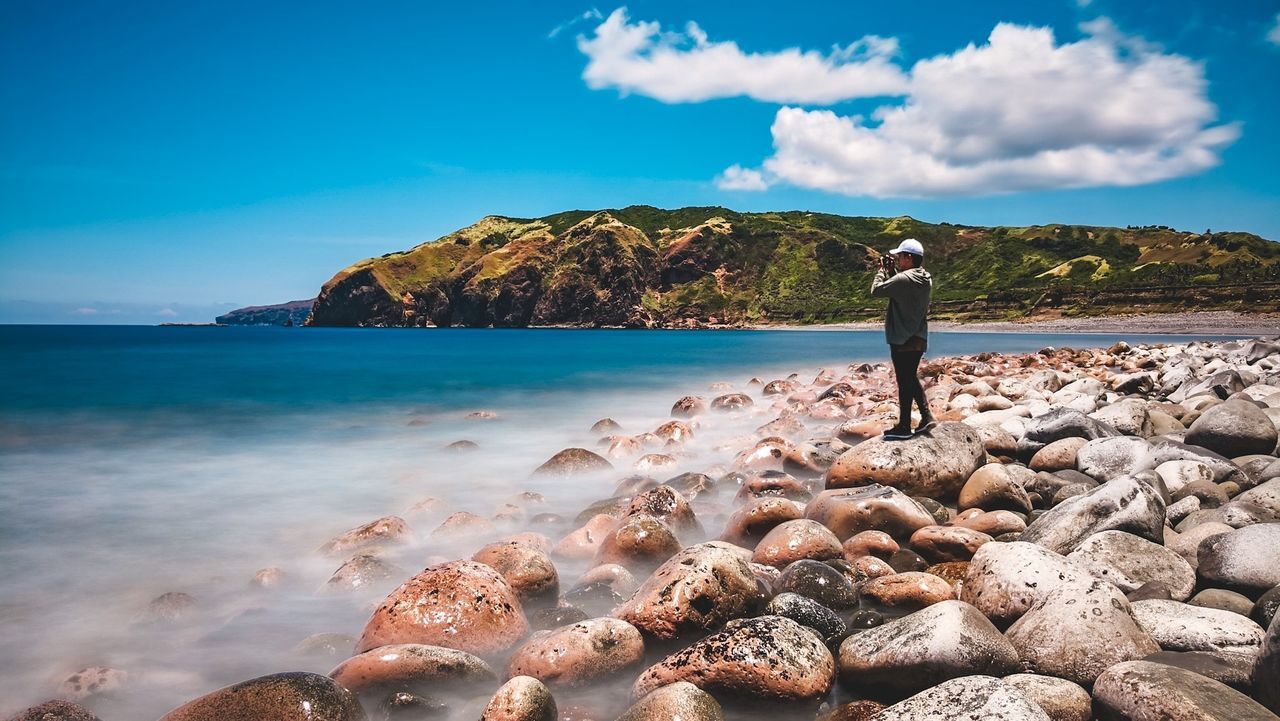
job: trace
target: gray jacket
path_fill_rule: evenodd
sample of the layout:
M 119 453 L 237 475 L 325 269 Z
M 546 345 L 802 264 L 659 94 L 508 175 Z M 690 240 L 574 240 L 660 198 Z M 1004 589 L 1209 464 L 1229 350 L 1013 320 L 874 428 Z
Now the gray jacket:
M 888 298 L 890 302 L 885 327 L 887 342 L 891 345 L 902 345 L 915 335 L 926 341 L 928 334 L 927 314 L 932 288 L 932 278 L 925 268 L 912 268 L 890 275 L 883 270 L 878 271 L 873 281 L 871 292 L 872 296 Z

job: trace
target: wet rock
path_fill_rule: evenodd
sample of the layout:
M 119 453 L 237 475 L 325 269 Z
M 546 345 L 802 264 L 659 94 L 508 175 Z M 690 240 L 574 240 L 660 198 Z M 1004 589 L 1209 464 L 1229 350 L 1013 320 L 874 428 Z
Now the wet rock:
M 473 555 L 472 560 L 490 566 L 504 578 L 520 600 L 523 605 L 543 605 L 554 602 L 559 592 L 559 580 L 557 570 L 546 552 L 530 544 L 517 541 L 507 541 L 486 545 Z
M 662 483 L 673 488 L 688 500 L 692 501 L 706 494 L 714 494 L 718 490 L 716 481 L 707 474 L 689 472 L 678 475 Z
M 756 580 L 741 550 L 729 544 L 718 542 L 709 542 L 684 549 L 658 568 L 632 596 L 614 612 L 614 616 L 630 623 L 649 636 L 669 640 L 718 628 L 732 619 L 742 617 L 762 604 Z
M 1160 545 L 1122 531 L 1105 531 L 1089 537 L 1067 556 L 1098 579 L 1109 582 L 1126 594 L 1151 581 L 1159 581 L 1169 589 L 1172 598 L 1178 601 L 1185 601 L 1194 592 L 1196 579 L 1194 569 L 1176 553 Z
M 350 530 L 330 540 L 319 549 L 320 553 L 329 556 L 347 555 L 360 550 L 406 543 L 412 540 L 411 531 L 404 520 L 396 516 L 387 516 Z
M 1073 682 L 1049 676 L 1022 673 L 1003 677 L 1003 682 L 1021 692 L 1037 705 L 1054 721 L 1089 721 L 1093 718 L 1092 699 L 1088 691 Z
M 891 556 L 888 561 L 891 568 L 896 572 L 900 573 L 916 571 L 922 571 L 930 565 L 928 561 L 913 551 L 907 548 L 902 548 Z
M 286 576 L 285 572 L 281 569 L 273 566 L 261 569 L 256 572 L 250 583 L 254 586 L 260 588 L 272 588 L 278 586 L 285 580 Z
M 189 702 L 163 716 L 159 721 L 261 721 L 266 718 L 275 721 L 363 721 L 366 717 L 354 694 L 327 677 L 309 673 L 294 672 L 268 675 L 223 688 Z
M 960 491 L 957 504 L 959 509 L 1008 510 L 1026 513 L 1032 510 L 1032 504 L 1023 485 L 1033 474 L 1025 468 L 1000 464 L 987 464 L 975 471 L 964 484 Z
M 613 434 L 621 431 L 622 427 L 616 421 L 611 418 L 604 418 L 599 420 L 591 426 L 591 431 L 598 434 L 605 435 Z
M 1150 445 L 1145 439 L 1126 436 L 1121 437 L 1097 439 L 1089 441 L 1079 449 L 1077 456 L 1077 469 L 1100 482 L 1105 482 L 1155 468 L 1154 456 Z
M 845 558 L 851 561 L 862 556 L 873 556 L 885 561 L 900 549 L 899 544 L 887 533 L 877 530 L 867 530 L 852 535 L 843 543 L 842 547 Z
M 394 585 L 394 580 L 403 577 L 404 573 L 401 569 L 372 555 L 362 554 L 351 558 L 342 564 L 326 582 L 324 591 L 352 591 L 385 585 Z
M 646 515 L 633 515 L 625 519 L 623 523 L 603 538 L 595 557 L 596 564 L 618 564 L 628 568 L 645 572 L 658 566 L 680 550 L 681 544 L 669 527 L 659 519 Z
M 721 693 L 736 699 L 782 702 L 787 701 L 816 701 L 825 697 L 831 688 L 835 674 L 835 662 L 829 650 L 815 635 L 790 619 L 778 616 L 765 616 L 738 621 L 724 630 L 695 643 L 652 666 L 639 677 L 633 688 L 634 696 L 642 696 L 659 687 L 679 681 L 696 680 L 701 688 L 713 694 Z
M 93 666 L 77 670 L 62 681 L 57 690 L 58 698 L 77 702 L 94 697 L 114 694 L 127 687 L 129 680 L 129 673 L 123 670 L 107 667 Z
M 1132 603 L 1133 614 L 1141 627 L 1166 651 L 1202 651 L 1220 654 L 1235 654 L 1251 659 L 1257 654 L 1264 634 L 1263 629 L 1247 617 L 1224 610 L 1199 607 L 1172 600 L 1147 600 Z
M 1148 661 L 1135 660 L 1114 665 L 1098 677 L 1093 692 L 1095 708 L 1101 718 L 1180 721 L 1274 721 L 1274 717 L 1262 706 L 1243 694 L 1221 683 L 1187 670 Z
M 682 681 L 657 688 L 646 695 L 625 711 L 616 721 L 672 721 L 676 719 L 683 721 L 724 721 L 723 710 L 715 698 L 691 683 Z
M 165 592 L 151 601 L 139 619 L 142 623 L 159 624 L 169 624 L 178 622 L 188 618 L 196 612 L 198 604 L 193 596 L 182 592 Z
M 1182 652 L 1178 651 L 1161 651 L 1140 659 L 1163 664 L 1191 671 L 1228 685 L 1241 691 L 1248 692 L 1251 686 L 1250 675 L 1254 666 L 1253 659 L 1237 655 L 1195 651 Z
M 773 497 L 765 497 L 750 501 L 731 515 L 727 521 L 721 540 L 744 547 L 753 548 L 774 528 L 784 522 L 804 517 L 806 507 L 788 499 Z
M 687 500 L 675 489 L 666 485 L 661 485 L 634 497 L 627 511 L 627 515 L 647 515 L 661 520 L 675 533 L 683 537 L 702 534 L 702 528 Z
M 1010 533 L 1020 533 L 1026 529 L 1026 522 L 1022 515 L 1007 510 L 985 511 L 978 509 L 970 509 L 959 514 L 951 523 L 956 526 L 967 528 L 995 537 Z
M 557 453 L 537 468 L 533 473 L 549 475 L 568 476 L 606 472 L 612 470 L 613 466 L 607 459 L 589 450 L 581 448 L 567 448 Z
M 1055 590 L 1087 587 L 1092 580 L 1086 571 L 1064 557 L 1034 544 L 1022 542 L 986 544 L 975 553 L 961 590 L 960 599 L 975 606 L 986 616 L 998 625 L 1004 626 L 1017 620 L 1029 609 Z
M 694 425 L 688 422 L 677 420 L 671 420 L 662 424 L 655 429 L 654 435 L 664 441 L 673 441 L 677 443 L 684 443 L 690 440 L 694 437 Z
M 1068 679 L 1083 686 L 1089 686 L 1104 670 L 1117 663 L 1141 658 L 1159 650 L 1159 646 L 1134 619 L 1129 603 L 1121 593 L 1108 584 L 1094 580 L 1087 588 L 1068 588 L 1051 592 L 1033 606 L 1008 629 L 1006 636 L 1018 651 L 1027 671 Z
M 480 721 L 556 721 L 558 716 L 556 704 L 549 689 L 539 680 L 526 676 L 517 676 L 512 678 L 499 688 L 482 713 Z
M 828 490 L 879 484 L 896 488 L 909 495 L 920 495 L 935 498 L 954 498 L 973 473 L 985 463 L 986 452 L 980 437 L 974 429 L 963 423 L 943 422 L 928 433 L 899 441 L 887 441 L 881 438 L 865 441 L 842 454 L 828 470 L 826 482 Z
M 968 573 L 969 561 L 951 561 L 936 564 L 927 568 L 924 572 L 941 578 L 950 584 L 955 598 L 959 597 L 964 580 Z
M 386 644 L 413 643 L 443 646 L 481 655 L 501 652 L 511 648 L 524 636 L 528 628 L 518 597 L 503 577 L 489 566 L 469 561 L 457 561 L 429 567 L 404 583 L 387 597 L 370 618 L 356 647 L 357 654 Z
M 799 502 L 805 502 L 811 498 L 812 493 L 806 485 L 789 474 L 779 471 L 767 471 L 746 479 L 740 488 L 735 498 L 740 501 L 770 496 L 782 497 Z
M 638 629 L 624 621 L 612 618 L 594 618 L 535 634 L 513 654 L 507 665 L 507 677 L 530 676 L 552 687 L 583 687 L 609 680 L 636 668 L 643 662 L 645 650 L 643 639 Z
M 875 717 L 873 721 L 921 721 L 925 719 L 977 719 L 983 721 L 1050 721 L 1050 717 L 1022 692 L 994 677 L 981 675 L 973 675 L 949 680 L 919 693 L 886 709 Z
M 1272 618 L 1264 638 L 1260 652 L 1255 662 L 1251 678 L 1256 699 L 1275 713 L 1280 714 L 1280 619 L 1280 613 Z
M 1158 543 L 1162 538 L 1165 516 L 1165 504 L 1159 493 L 1149 485 L 1134 477 L 1123 477 L 1115 479 L 1081 495 L 1067 499 L 1030 523 L 1022 535 L 1022 540 L 1040 545 L 1059 553 L 1068 553 L 1091 535 L 1108 530 L 1121 530 Z
M 838 642 L 849 632 L 845 623 L 835 611 L 813 599 L 796 593 L 782 592 L 773 597 L 764 609 L 765 615 L 774 615 L 788 618 L 804 626 L 817 631 L 828 645 Z
M 1248 597 L 1238 593 L 1221 589 L 1210 589 L 1203 590 L 1186 601 L 1189 605 L 1228 611 L 1249 618 L 1255 603 Z
M 739 393 L 731 393 L 715 397 L 710 404 L 711 410 L 730 411 L 751 407 L 755 404 L 750 397 L 745 394 Z
M 562 558 L 583 559 L 594 558 L 605 538 L 617 528 L 621 522 L 618 518 L 605 514 L 599 514 L 593 516 L 580 528 L 570 533 L 558 542 L 552 551 L 554 555 Z
M 820 713 L 815 721 L 868 721 L 887 707 L 882 703 L 869 700 L 859 700 L 845 703 Z
M 906 571 L 869 580 L 860 587 L 860 594 L 863 601 L 880 609 L 889 610 L 898 615 L 916 612 L 922 609 L 954 598 L 954 592 L 949 582 L 934 575 L 918 571 Z
M 476 514 L 464 511 L 460 511 L 450 515 L 429 534 L 432 541 L 441 542 L 465 541 L 486 535 L 493 534 L 496 529 L 490 520 Z
M 552 608 L 547 608 L 536 611 L 530 615 L 529 620 L 531 629 L 538 631 L 550 630 L 587 620 L 590 616 L 583 609 L 573 606 L 559 606 Z
M 1200 543 L 1198 557 L 1199 561 L 1198 572 L 1203 579 L 1229 588 L 1257 592 L 1280 585 L 1280 523 L 1266 523 L 1248 526 L 1226 533 L 1209 537 Z
M 1019 657 L 1013 646 L 979 611 L 969 604 L 954 600 L 940 602 L 904 617 L 851 636 L 840 645 L 839 668 L 842 679 L 849 685 L 881 691 L 886 688 L 903 693 L 913 693 L 953 678 L 978 674 L 1003 676 L 1020 670 Z
M 449 648 L 420 644 L 389 644 L 357 655 L 341 663 L 328 674 L 343 687 L 353 692 L 362 693 L 372 689 L 420 693 L 434 691 L 438 687 L 447 686 L 454 690 L 474 687 L 496 681 L 496 674 L 487 662 L 469 653 Z
M 827 490 L 818 494 L 805 507 L 804 516 L 825 526 L 841 539 L 846 539 L 864 530 L 879 530 L 899 539 L 907 539 L 919 528 L 934 524 L 935 519 L 921 504 L 895 488 L 874 484 L 865 487 Z
M 935 526 L 920 528 L 912 535 L 909 544 L 910 548 L 932 563 L 941 563 L 949 561 L 968 561 L 980 547 L 992 540 L 991 536 L 962 526 Z
M 839 539 L 828 529 L 818 522 L 806 519 L 798 519 L 782 523 L 774 528 L 757 544 L 752 558 L 753 562 L 782 568 L 796 560 L 809 559 L 820 561 L 842 557 L 843 551 Z
M 695 416 L 705 411 L 706 407 L 705 401 L 701 398 L 694 396 L 687 396 L 676 401 L 671 410 L 670 415 L 679 418 L 687 418 Z
M 8 721 L 102 721 L 87 709 L 77 704 L 64 700 L 51 700 L 24 710 L 9 718 Z
M 622 594 L 629 595 L 635 591 L 639 584 L 634 575 L 623 566 L 616 564 L 600 564 L 590 569 L 581 576 L 575 585 L 582 585 L 592 583 L 602 582 Z
M 850 581 L 838 570 L 824 563 L 807 559 L 797 561 L 787 566 L 773 586 L 777 591 L 795 593 L 814 600 L 823 605 L 838 610 L 851 609 L 857 602 L 857 595 Z
M 1186 438 L 1188 444 L 1202 446 L 1229 458 L 1250 454 L 1275 454 L 1277 446 L 1277 428 L 1268 416 L 1252 403 L 1240 400 L 1229 400 L 1207 410 L 1188 427 Z
M 430 696 L 421 696 L 405 692 L 391 693 L 379 703 L 378 709 L 381 715 L 378 721 L 427 721 L 446 718 L 449 713 L 449 706 L 442 701 Z

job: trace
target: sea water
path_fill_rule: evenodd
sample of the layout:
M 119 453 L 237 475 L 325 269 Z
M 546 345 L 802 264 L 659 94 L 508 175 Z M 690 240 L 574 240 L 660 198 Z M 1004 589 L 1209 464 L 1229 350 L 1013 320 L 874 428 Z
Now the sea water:
M 684 395 L 714 396 L 708 385 L 722 381 L 758 396 L 747 379 L 773 380 L 794 372 L 806 383 L 824 366 L 840 373 L 849 363 L 887 359 L 880 332 L 315 329 L 254 328 L 6 326 L 0 334 L 0 718 L 55 695 L 59 682 L 80 668 L 105 665 L 131 674 L 116 695 L 88 700 L 108 721 L 154 718 L 186 700 L 232 682 L 288 669 L 327 672 L 341 657 L 300 656 L 296 645 L 313 633 L 359 634 L 376 600 L 318 591 L 344 558 L 324 558 L 316 549 L 334 535 L 382 516 L 400 514 L 427 496 L 444 499 L 446 512 L 467 511 L 487 517 L 522 490 L 542 493 L 547 501 L 531 511 L 574 516 L 591 501 L 608 497 L 630 467 L 622 460 L 614 477 L 591 484 L 531 475 L 532 469 L 566 446 L 597 448 L 591 424 L 610 416 L 630 434 L 651 430 L 667 418 L 673 401 Z M 1097 347 L 1114 343 L 1116 335 L 934 333 L 928 356 L 1029 351 L 1048 346 Z M 419 542 L 394 559 L 409 576 L 434 559 L 464 556 L 473 550 L 430 540 L 437 517 L 407 517 Z M 707 469 L 715 447 L 771 417 L 722 426 L 662 476 Z M 156 621 L 147 615 L 149 601 L 169 591 L 190 594 L 197 604 L 178 622 Z M 256 570 L 271 566 L 283 568 L 285 581 L 269 591 L 249 584 Z M 465 453 L 446 449 L 456 440 L 474 441 L 479 448 Z M 1125 336 L 1129 340 L 1182 342 L 1189 337 Z M 561 567 L 563 591 L 582 568 Z M 467 417 L 476 410 L 493 413 L 488 421 Z

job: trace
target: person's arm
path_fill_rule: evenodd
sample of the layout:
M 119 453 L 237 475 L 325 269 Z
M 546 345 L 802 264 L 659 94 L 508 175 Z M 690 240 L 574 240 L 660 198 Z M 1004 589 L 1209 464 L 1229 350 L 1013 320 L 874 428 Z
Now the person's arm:
M 892 275 L 882 268 L 874 276 L 871 293 L 875 297 L 894 297 L 908 288 L 911 283 L 906 272 L 902 272 Z

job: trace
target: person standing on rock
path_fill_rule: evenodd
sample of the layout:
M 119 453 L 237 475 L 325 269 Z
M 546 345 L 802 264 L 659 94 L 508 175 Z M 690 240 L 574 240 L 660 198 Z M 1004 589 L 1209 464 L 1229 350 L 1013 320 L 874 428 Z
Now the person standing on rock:
M 873 280 L 871 295 L 889 299 L 885 328 L 897 383 L 900 413 L 897 424 L 883 433 L 886 440 L 900 440 L 912 437 L 911 412 L 913 402 L 918 406 L 921 418 L 916 433 L 928 432 L 935 424 L 917 373 L 920 361 L 927 348 L 927 315 L 932 289 L 932 278 L 924 266 L 924 248 L 916 239 L 906 239 L 881 259 L 880 267 Z

